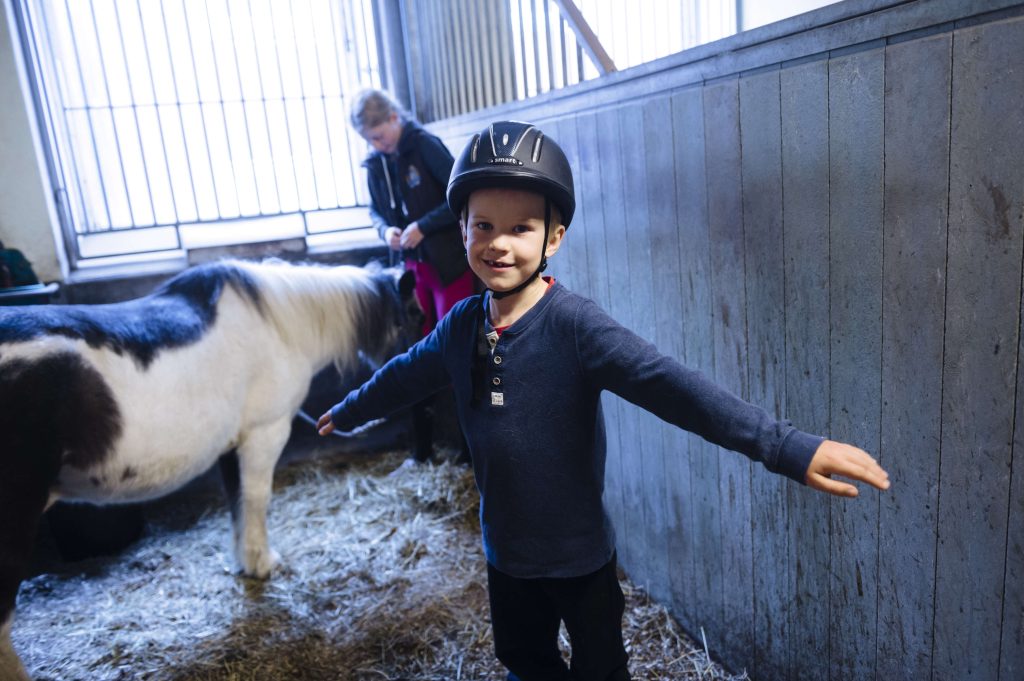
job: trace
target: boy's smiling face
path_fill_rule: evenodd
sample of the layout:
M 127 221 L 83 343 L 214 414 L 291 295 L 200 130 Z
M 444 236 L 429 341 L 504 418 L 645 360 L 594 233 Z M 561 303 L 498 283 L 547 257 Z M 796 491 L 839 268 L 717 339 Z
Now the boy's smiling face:
M 543 196 L 533 192 L 511 189 L 492 188 L 474 191 L 469 197 L 466 217 L 462 229 L 470 267 L 488 288 L 497 292 L 511 290 L 532 275 L 539 266 L 543 249 L 549 258 L 559 249 L 565 229 L 560 223 L 559 211 L 552 204 L 551 211 L 552 224 L 546 248 L 544 244 L 545 223 L 545 201 Z

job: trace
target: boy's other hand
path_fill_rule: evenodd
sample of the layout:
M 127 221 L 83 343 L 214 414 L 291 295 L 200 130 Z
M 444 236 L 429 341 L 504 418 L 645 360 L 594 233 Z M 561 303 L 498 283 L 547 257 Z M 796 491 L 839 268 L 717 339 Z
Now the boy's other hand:
M 330 434 L 336 429 L 331 418 L 331 412 L 329 411 L 319 417 L 317 424 L 318 435 L 325 436 Z
M 854 485 L 832 479 L 835 474 L 855 481 L 865 482 L 881 490 L 886 490 L 890 486 L 888 473 L 880 467 L 876 460 L 859 448 L 832 440 L 825 440 L 816 451 L 808 467 L 805 478 L 806 484 L 815 489 L 839 496 L 850 497 L 858 497 L 858 489 Z

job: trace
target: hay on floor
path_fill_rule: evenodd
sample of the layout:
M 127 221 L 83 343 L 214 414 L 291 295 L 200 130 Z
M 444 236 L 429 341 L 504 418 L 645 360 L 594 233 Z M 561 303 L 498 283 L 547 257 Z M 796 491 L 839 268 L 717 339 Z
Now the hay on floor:
M 271 540 L 284 562 L 266 583 L 237 576 L 231 561 L 229 516 L 217 484 L 196 485 L 148 509 L 147 536 L 119 556 L 54 566 L 22 584 L 13 633 L 15 646 L 34 678 L 47 681 L 148 679 L 173 681 L 418 680 L 504 679 L 503 669 L 493 656 L 488 617 L 485 564 L 479 544 L 478 499 L 469 469 L 449 462 L 396 470 L 404 453 L 364 456 L 337 453 L 283 466 L 277 473 L 269 523 Z M 687 638 L 668 614 L 628 581 L 622 582 L 627 596 L 626 634 L 634 679 L 737 679 L 709 661 L 702 647 Z

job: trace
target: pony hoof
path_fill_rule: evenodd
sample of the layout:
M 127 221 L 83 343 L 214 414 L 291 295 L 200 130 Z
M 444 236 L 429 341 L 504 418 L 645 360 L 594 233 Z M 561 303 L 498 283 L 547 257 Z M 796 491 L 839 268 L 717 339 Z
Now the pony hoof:
M 244 576 L 259 579 L 268 579 L 276 566 L 280 564 L 280 554 L 276 551 L 272 549 L 265 551 L 261 551 L 252 555 L 247 556 L 248 559 L 243 566 L 241 571 Z

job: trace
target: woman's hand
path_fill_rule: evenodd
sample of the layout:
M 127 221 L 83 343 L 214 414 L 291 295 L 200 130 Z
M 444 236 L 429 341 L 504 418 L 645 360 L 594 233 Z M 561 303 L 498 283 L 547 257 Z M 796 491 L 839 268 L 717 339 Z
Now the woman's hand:
M 400 244 L 402 249 L 413 249 L 417 247 L 425 236 L 420 229 L 416 221 L 407 226 L 405 230 L 401 232 Z
M 384 231 L 383 236 L 385 241 L 389 248 L 396 251 L 401 250 L 401 243 L 400 243 L 402 232 L 397 227 L 389 226 Z

